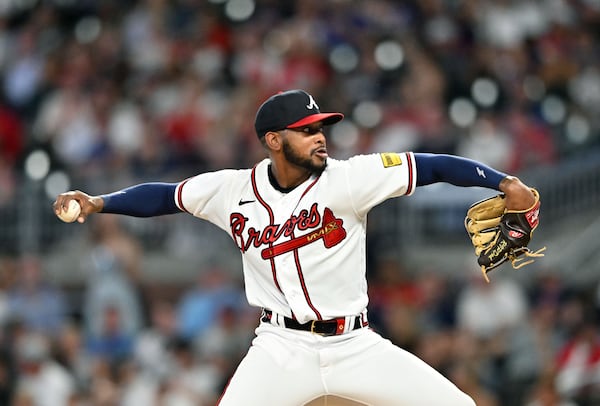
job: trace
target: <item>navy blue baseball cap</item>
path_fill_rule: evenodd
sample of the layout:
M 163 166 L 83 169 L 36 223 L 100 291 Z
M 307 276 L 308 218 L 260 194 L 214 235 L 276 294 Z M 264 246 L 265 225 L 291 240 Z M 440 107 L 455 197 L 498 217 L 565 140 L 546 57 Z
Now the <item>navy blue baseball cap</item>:
M 278 131 L 288 128 L 297 128 L 306 126 L 316 122 L 322 121 L 324 125 L 330 125 L 338 122 L 344 118 L 343 113 L 332 112 L 321 113 L 319 107 L 311 95 L 302 90 L 288 90 L 288 91 L 277 93 L 266 100 L 259 108 L 255 118 L 255 129 L 258 137 L 260 138 L 270 131 Z

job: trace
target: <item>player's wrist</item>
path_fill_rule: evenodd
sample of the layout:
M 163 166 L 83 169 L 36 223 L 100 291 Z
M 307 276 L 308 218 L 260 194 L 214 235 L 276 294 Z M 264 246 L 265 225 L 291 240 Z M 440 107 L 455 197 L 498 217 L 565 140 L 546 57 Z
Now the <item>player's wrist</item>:
M 98 213 L 103 211 L 105 203 L 103 196 L 91 196 L 89 200 L 91 207 L 93 208 L 92 212 L 94 212 Z

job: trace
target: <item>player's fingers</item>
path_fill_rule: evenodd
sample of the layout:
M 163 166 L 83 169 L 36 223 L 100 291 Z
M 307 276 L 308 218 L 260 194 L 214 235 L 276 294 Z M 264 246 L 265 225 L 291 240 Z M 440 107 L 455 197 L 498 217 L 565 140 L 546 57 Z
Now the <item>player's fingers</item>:
M 53 206 L 54 208 L 55 213 L 58 214 L 59 212 L 67 210 L 70 198 L 66 196 L 62 195 L 59 195 Z
M 61 211 L 63 211 L 67 209 L 68 203 L 70 199 L 64 194 L 60 194 L 57 198 L 53 205 L 54 212 L 57 214 Z
M 53 205 L 55 212 L 57 213 L 62 210 L 67 210 L 70 201 L 75 200 L 82 206 L 82 210 L 86 202 L 86 198 L 85 200 L 86 195 L 82 192 L 77 190 L 75 191 L 71 191 L 65 192 L 57 196 L 57 198 Z

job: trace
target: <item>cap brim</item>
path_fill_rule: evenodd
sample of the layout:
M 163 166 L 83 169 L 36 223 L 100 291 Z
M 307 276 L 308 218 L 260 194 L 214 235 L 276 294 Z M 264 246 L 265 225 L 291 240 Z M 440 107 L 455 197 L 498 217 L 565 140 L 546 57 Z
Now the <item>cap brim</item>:
M 324 125 L 331 125 L 341 121 L 345 116 L 341 113 L 318 113 L 304 117 L 300 120 L 293 123 L 287 126 L 287 128 L 295 128 L 302 127 L 318 122 L 322 121 Z

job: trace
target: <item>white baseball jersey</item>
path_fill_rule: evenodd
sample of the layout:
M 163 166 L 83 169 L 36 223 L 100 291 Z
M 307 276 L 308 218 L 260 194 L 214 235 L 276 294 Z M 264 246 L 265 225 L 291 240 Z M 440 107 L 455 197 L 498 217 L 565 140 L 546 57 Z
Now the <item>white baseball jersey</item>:
M 413 153 L 383 153 L 356 156 L 346 160 L 328 159 L 327 169 L 319 176 L 314 175 L 288 193 L 281 192 L 270 184 L 268 173 L 269 159 L 263 160 L 252 169 L 236 170 L 223 170 L 201 174 L 182 182 L 177 186 L 175 198 L 177 206 L 197 217 L 210 221 L 228 233 L 242 253 L 246 292 L 249 303 L 296 319 L 302 323 L 312 320 L 324 320 L 337 317 L 362 314 L 368 304 L 366 277 L 366 223 L 369 210 L 388 198 L 412 194 L 416 185 L 416 172 Z

